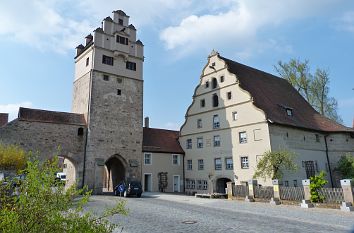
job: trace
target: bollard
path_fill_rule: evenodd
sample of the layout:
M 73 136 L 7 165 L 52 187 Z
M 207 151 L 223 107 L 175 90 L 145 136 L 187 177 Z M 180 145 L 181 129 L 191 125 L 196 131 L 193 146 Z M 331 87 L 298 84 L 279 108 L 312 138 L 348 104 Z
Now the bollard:
M 302 199 L 301 208 L 313 208 L 314 206 L 311 202 L 310 184 L 310 179 L 304 179 L 306 180 L 302 180 L 303 190 L 304 188 L 304 195 L 305 199 L 303 201 Z
M 353 188 L 352 181 L 349 179 L 342 179 L 344 180 L 340 180 L 341 185 L 343 190 L 344 202 L 342 202 L 342 204 L 340 208 L 343 211 L 349 212 L 354 211 L 353 203 L 354 203 L 353 193 L 352 186 Z
M 229 200 L 232 200 L 233 198 L 233 188 L 235 184 L 234 182 L 227 182 L 227 196 Z
M 273 180 L 272 181 L 274 194 L 272 198 L 271 199 L 270 204 L 276 205 L 280 205 L 281 204 L 280 199 L 280 195 L 279 180 L 277 179 L 275 179 Z
M 249 195 L 246 196 L 245 201 L 249 202 L 253 202 L 255 201 L 254 198 L 254 190 L 257 185 L 257 180 L 249 180 L 248 183 L 248 187 Z

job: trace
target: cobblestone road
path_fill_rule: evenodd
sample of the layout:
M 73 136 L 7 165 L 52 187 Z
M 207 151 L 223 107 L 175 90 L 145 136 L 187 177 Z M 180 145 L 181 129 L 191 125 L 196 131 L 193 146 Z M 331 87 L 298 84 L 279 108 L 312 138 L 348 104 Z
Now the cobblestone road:
M 120 223 L 125 227 L 122 229 L 117 229 L 116 232 L 131 233 L 142 233 L 159 232 L 163 233 L 188 232 L 198 233 L 215 232 L 350 232 L 354 227 L 354 213 L 348 213 L 337 210 L 329 209 L 302 209 L 297 206 L 273 206 L 267 203 L 249 203 L 242 201 L 234 201 L 211 199 L 201 199 L 188 196 L 154 193 L 145 193 L 142 198 L 127 198 L 127 206 L 129 209 L 129 216 L 125 217 L 121 216 L 115 216 L 110 219 L 115 223 Z M 112 206 L 119 197 L 109 196 L 93 196 L 88 207 L 98 212 L 102 211 L 102 206 Z

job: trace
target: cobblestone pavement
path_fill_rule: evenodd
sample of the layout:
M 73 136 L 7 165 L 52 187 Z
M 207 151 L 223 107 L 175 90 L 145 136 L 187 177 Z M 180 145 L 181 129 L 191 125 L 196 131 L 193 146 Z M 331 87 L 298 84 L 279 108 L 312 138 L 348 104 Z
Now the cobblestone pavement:
M 116 215 L 109 220 L 115 223 L 120 223 L 123 227 L 116 230 L 115 232 L 129 233 L 142 233 L 159 232 L 163 233 L 188 232 L 198 233 L 215 232 L 325 232 L 350 232 L 354 227 L 354 213 L 341 212 L 340 210 L 316 208 L 312 209 L 302 209 L 297 206 L 282 205 L 278 206 L 274 206 L 267 203 L 250 203 L 242 201 L 233 201 L 217 199 L 202 199 L 189 196 L 155 193 L 144 193 L 142 198 L 121 198 L 126 200 L 129 213 L 128 217 Z M 89 208 L 100 213 L 104 206 L 112 206 L 121 197 L 109 196 L 93 196 L 89 204 Z

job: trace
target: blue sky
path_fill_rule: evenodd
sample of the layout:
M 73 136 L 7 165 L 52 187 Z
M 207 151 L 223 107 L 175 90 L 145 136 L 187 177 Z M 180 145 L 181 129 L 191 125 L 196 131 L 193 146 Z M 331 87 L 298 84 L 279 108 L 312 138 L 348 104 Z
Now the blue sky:
M 330 95 L 336 98 L 339 104 L 339 113 L 347 126 L 352 126 L 354 115 L 354 2 L 342 0 L 295 0 L 279 1 L 273 0 L 215 0 L 211 1 L 199 0 L 173 0 L 127 1 L 99 0 L 74 1 L 64 0 L 13 0 L 0 3 L 0 75 L 0 112 L 9 112 L 11 120 L 15 117 L 20 106 L 59 111 L 70 111 L 71 107 L 75 47 L 84 41 L 84 37 L 101 24 L 102 19 L 110 15 L 113 10 L 122 9 L 130 16 L 130 20 L 138 30 L 138 36 L 143 42 L 145 46 L 144 79 L 144 116 L 150 116 L 151 127 L 178 129 L 183 124 L 185 113 L 192 100 L 192 96 L 209 53 L 213 48 L 225 57 L 276 75 L 274 66 L 279 60 L 286 61 L 292 58 L 303 60 L 308 59 L 313 70 L 317 68 L 329 69 L 330 75 Z

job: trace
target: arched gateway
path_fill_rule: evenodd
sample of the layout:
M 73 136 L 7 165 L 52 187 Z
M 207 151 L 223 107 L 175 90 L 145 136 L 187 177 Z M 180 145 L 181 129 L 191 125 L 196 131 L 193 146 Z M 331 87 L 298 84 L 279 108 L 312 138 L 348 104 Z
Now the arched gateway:
M 225 191 L 227 187 L 227 182 L 231 182 L 232 181 L 228 178 L 220 178 L 216 180 L 216 192 L 219 193 L 223 193 L 223 194 L 227 192 Z
M 103 191 L 112 192 L 114 189 L 120 182 L 125 180 L 127 176 L 126 171 L 127 163 L 125 159 L 119 155 L 112 155 L 105 163 L 105 168 L 104 172 L 103 181 L 104 186 L 103 187 Z

